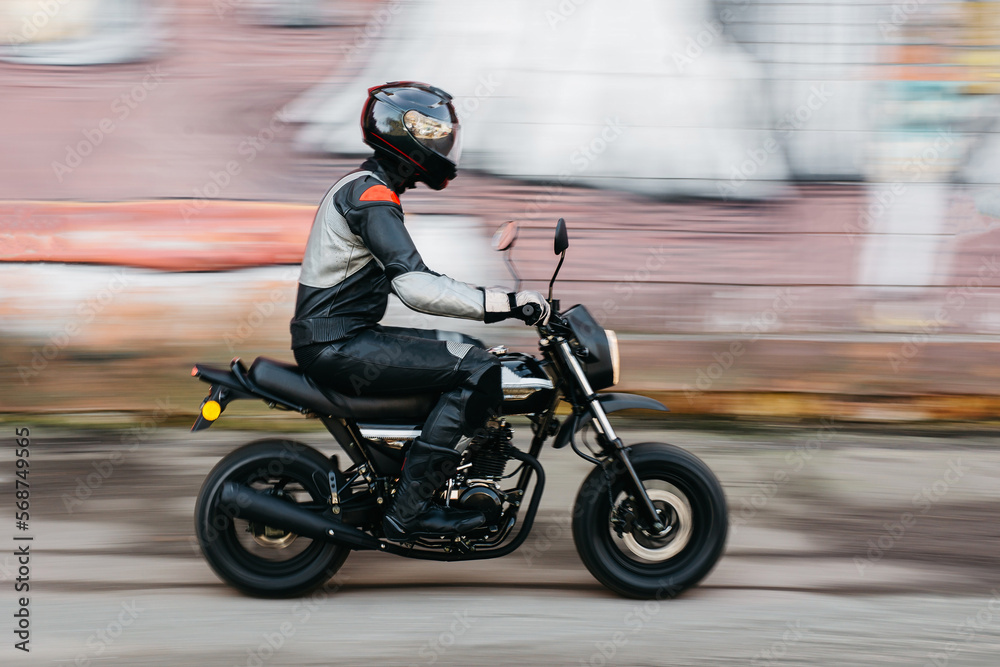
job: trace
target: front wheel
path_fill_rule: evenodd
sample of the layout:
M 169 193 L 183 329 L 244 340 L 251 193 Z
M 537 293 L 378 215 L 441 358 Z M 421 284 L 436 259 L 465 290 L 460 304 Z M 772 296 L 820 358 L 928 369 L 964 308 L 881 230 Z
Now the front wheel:
M 661 443 L 643 443 L 629 448 L 629 457 L 664 526 L 662 531 L 654 531 L 634 494 L 627 472 L 613 461 L 595 469 L 584 482 L 576 499 L 573 524 L 574 541 L 582 561 L 597 580 L 616 593 L 632 598 L 671 598 L 702 580 L 721 556 L 727 535 L 728 521 L 725 497 L 720 483 L 706 464 L 692 454 L 678 447 Z

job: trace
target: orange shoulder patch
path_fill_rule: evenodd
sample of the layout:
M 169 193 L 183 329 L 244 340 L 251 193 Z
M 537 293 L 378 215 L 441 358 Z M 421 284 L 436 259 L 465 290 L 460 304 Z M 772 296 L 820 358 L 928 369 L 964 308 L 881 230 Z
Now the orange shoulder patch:
M 374 185 L 365 190 L 360 197 L 360 201 L 388 201 L 400 205 L 400 201 L 397 195 L 384 185 Z

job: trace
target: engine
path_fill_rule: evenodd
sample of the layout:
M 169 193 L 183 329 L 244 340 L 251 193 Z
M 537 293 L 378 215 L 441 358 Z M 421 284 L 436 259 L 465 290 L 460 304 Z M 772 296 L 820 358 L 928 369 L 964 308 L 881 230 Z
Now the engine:
M 501 418 L 490 422 L 468 443 L 458 473 L 450 479 L 443 491 L 441 500 L 452 506 L 481 512 L 486 518 L 486 529 L 499 527 L 505 504 L 516 500 L 503 491 L 500 486 L 508 464 L 512 457 L 510 453 L 516 449 L 512 444 L 512 428 Z M 362 426 L 360 434 L 380 446 L 398 450 L 419 436 L 420 431 L 411 427 L 381 426 Z
M 449 504 L 459 508 L 475 510 L 483 513 L 487 520 L 486 526 L 495 526 L 500 521 L 506 496 L 499 486 L 511 457 L 510 452 L 513 448 L 511 428 L 502 420 L 488 422 L 483 433 L 473 438 L 465 451 L 461 472 L 449 486 L 446 492 Z

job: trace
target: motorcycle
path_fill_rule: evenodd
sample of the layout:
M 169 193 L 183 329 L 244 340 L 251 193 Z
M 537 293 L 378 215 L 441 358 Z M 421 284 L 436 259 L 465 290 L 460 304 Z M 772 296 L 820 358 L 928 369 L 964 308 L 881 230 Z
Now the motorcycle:
M 563 310 L 551 294 L 569 244 L 565 221 L 558 220 L 553 249 L 560 259 L 549 283 L 550 320 L 537 325 L 540 353 L 538 357 L 492 347 L 502 363 L 503 413 L 460 442 L 461 464 L 435 491 L 436 503 L 481 511 L 487 523 L 467 534 L 416 538 L 402 543 L 382 537 L 381 526 L 410 443 L 419 435 L 422 422 L 439 398 L 433 393 L 399 396 L 349 396 L 318 385 L 294 365 L 260 357 L 247 369 L 237 357 L 228 369 L 196 364 L 191 374 L 212 386 L 191 431 L 209 428 L 233 400 L 258 399 L 273 408 L 292 410 L 319 419 L 347 455 L 349 466 L 300 442 L 270 438 L 248 444 L 225 456 L 207 476 L 196 503 L 196 532 L 203 555 L 217 575 L 240 591 L 259 597 L 296 597 L 324 584 L 342 566 L 351 551 L 377 551 L 410 558 L 457 561 L 503 557 L 523 545 L 533 526 L 546 479 L 538 458 L 547 440 L 556 451 L 567 447 L 595 466 L 578 491 L 572 515 L 572 537 L 583 563 L 599 582 L 620 595 L 637 598 L 671 598 L 705 578 L 722 554 L 728 526 L 724 489 L 706 464 L 682 448 L 662 443 L 623 444 L 608 416 L 627 409 L 668 410 L 662 403 L 647 397 L 618 393 L 597 393 L 618 383 L 619 355 L 616 333 L 602 328 L 583 304 Z M 519 282 L 510 253 L 519 232 L 516 222 L 502 224 L 492 241 Z M 530 426 L 532 437 L 526 451 L 513 443 L 513 418 Z M 530 322 L 537 318 L 529 303 L 518 315 Z M 556 409 L 564 401 L 571 410 L 560 423 Z

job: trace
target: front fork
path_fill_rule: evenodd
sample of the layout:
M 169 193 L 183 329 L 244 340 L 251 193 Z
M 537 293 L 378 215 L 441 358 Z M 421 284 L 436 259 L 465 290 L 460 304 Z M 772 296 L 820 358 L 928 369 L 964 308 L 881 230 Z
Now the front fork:
M 585 395 L 599 435 L 602 439 L 605 450 L 622 464 L 627 473 L 634 492 L 655 534 L 660 534 L 666 529 L 644 487 L 629 457 L 628 452 L 620 438 L 616 434 L 601 403 L 592 388 L 577 358 L 567 341 L 563 340 L 558 344 L 564 361 Z

